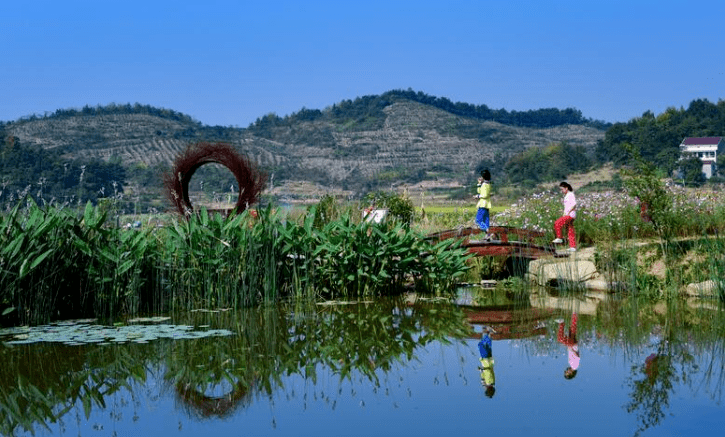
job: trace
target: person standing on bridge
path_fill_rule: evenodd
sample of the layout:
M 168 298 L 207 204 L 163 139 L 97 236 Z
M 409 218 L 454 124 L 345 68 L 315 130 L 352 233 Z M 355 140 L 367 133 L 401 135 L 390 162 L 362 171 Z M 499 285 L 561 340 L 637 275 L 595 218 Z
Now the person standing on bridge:
M 482 175 L 478 178 L 477 191 L 478 193 L 475 197 L 479 199 L 477 205 L 476 223 L 485 235 L 485 240 L 491 240 L 491 235 L 489 234 L 490 214 L 490 210 L 492 206 L 490 198 L 491 194 L 491 176 L 489 170 L 485 169 L 479 174 Z
M 556 238 L 551 242 L 555 244 L 562 244 L 563 227 L 568 227 L 568 235 L 569 251 L 573 252 L 576 251 L 576 236 L 574 226 L 574 221 L 576 217 L 576 209 L 577 203 L 572 186 L 566 182 L 561 182 L 559 185 L 561 192 L 565 195 L 563 200 L 564 208 L 564 214 L 554 222 L 554 227 Z

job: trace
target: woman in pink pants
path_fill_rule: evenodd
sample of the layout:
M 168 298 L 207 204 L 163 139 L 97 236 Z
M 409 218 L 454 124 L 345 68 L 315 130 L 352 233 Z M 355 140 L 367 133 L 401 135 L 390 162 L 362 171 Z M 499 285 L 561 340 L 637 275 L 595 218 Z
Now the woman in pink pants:
M 569 251 L 576 251 L 576 238 L 574 226 L 574 221 L 576 217 L 576 200 L 572 186 L 566 182 L 561 182 L 559 185 L 561 191 L 564 195 L 563 203 L 564 205 L 564 212 L 562 216 L 555 221 L 554 226 L 556 237 L 552 243 L 557 244 L 563 243 L 562 236 L 564 227 L 568 227 L 568 233 Z

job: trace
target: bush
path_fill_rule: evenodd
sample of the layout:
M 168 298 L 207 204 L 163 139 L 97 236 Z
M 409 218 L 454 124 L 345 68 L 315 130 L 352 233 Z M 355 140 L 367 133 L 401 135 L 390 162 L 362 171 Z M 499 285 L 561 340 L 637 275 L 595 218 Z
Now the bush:
M 412 200 L 407 196 L 394 193 L 379 192 L 368 193 L 365 197 L 365 202 L 371 205 L 375 208 L 388 209 L 389 216 L 398 222 L 408 227 L 414 218 L 415 210 Z

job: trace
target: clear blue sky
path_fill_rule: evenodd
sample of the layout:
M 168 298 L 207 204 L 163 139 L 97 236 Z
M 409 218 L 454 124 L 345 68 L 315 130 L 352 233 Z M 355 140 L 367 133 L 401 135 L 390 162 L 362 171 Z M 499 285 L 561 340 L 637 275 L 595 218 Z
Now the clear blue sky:
M 13 0 L 0 5 L 0 121 L 62 109 L 111 104 L 140 103 L 185 113 L 205 124 L 246 127 L 264 114 L 288 115 L 303 108 L 322 109 L 342 100 L 407 88 L 455 101 L 519 111 L 532 109 L 575 107 L 586 117 L 611 122 L 631 120 L 648 110 L 658 114 L 670 107 L 687 107 L 693 99 L 704 98 L 714 103 L 725 98 L 725 0 L 433 0 L 302 1 L 260 0 L 139 1 Z

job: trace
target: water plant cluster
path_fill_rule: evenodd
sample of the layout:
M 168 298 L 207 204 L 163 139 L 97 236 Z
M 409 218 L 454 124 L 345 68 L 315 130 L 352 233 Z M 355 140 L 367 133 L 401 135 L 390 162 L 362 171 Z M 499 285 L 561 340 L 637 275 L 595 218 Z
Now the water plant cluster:
M 211 215 L 204 209 L 186 218 L 174 219 L 159 227 L 123 228 L 109 218 L 109 209 L 88 204 L 81 214 L 74 210 L 39 206 L 30 199 L 0 217 L 0 321 L 4 324 L 41 324 L 52 320 L 91 317 L 111 319 L 121 316 L 207 308 L 240 308 L 287 298 L 308 298 L 321 299 L 370 297 L 396 294 L 408 289 L 434 293 L 448 291 L 467 269 L 465 252 L 452 241 L 433 244 L 406 224 L 393 221 L 381 224 L 366 223 L 347 215 L 315 224 L 315 208 L 295 218 L 284 215 L 271 206 L 252 214 L 248 211 L 225 218 L 218 214 Z

